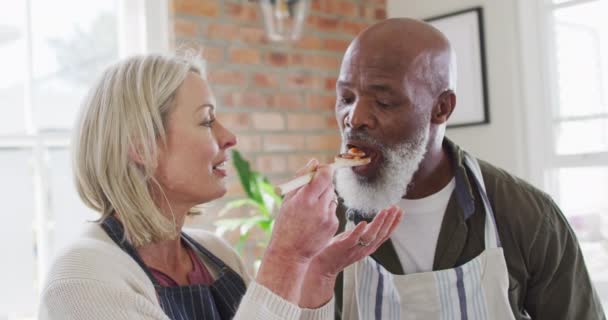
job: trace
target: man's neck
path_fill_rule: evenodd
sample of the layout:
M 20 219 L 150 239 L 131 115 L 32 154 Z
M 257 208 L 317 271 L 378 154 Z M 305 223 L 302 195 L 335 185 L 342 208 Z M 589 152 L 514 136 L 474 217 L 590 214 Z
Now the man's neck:
M 452 167 L 451 161 L 447 151 L 440 144 L 430 147 L 413 178 L 408 188 L 407 195 L 403 198 L 412 199 L 419 199 L 427 197 L 443 189 L 452 179 L 454 175 L 454 171 Z

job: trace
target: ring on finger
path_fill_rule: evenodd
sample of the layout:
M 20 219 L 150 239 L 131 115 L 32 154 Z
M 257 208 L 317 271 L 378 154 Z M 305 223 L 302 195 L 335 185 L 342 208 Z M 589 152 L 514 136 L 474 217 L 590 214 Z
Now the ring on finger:
M 362 247 L 366 247 L 370 245 L 371 241 L 366 241 L 368 242 L 361 240 L 363 239 L 359 239 L 357 243 L 357 245 L 361 246 Z

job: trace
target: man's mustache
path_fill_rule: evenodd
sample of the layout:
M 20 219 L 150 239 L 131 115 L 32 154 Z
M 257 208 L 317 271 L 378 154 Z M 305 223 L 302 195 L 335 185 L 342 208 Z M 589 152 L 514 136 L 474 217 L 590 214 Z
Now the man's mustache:
M 342 135 L 343 145 L 349 140 L 354 140 L 361 141 L 365 143 L 370 145 L 374 145 L 379 151 L 384 152 L 386 148 L 385 144 L 363 131 L 355 131 L 351 129 L 348 129 L 343 131 Z

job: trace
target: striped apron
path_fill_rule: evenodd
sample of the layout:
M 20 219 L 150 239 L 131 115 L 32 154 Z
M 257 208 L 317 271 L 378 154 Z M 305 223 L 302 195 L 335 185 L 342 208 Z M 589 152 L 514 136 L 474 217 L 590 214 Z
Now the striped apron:
M 383 319 L 462 320 L 515 320 L 508 299 L 508 288 L 509 284 L 507 267 L 496 229 L 494 214 L 485 190 L 485 186 L 479 165 L 475 159 L 465 153 L 465 164 L 472 172 L 484 206 L 486 215 L 485 224 L 485 249 L 479 256 L 465 264 L 453 269 L 404 275 L 391 274 L 369 256 L 344 270 L 344 296 L 343 319 L 377 320 Z M 351 229 L 355 225 L 349 221 L 348 225 Z
M 219 259 L 183 232 L 180 236 L 194 249 L 197 254 L 204 256 L 211 262 L 213 268 L 219 271 L 217 278 L 212 285 L 197 285 L 166 287 L 161 286 L 144 263 L 134 247 L 123 239 L 124 230 L 120 222 L 114 216 L 103 220 L 102 227 L 111 238 L 115 242 L 140 265 L 154 285 L 160 306 L 170 319 L 179 320 L 212 319 L 210 320 L 232 319 L 246 290 L 245 284 L 242 278 Z

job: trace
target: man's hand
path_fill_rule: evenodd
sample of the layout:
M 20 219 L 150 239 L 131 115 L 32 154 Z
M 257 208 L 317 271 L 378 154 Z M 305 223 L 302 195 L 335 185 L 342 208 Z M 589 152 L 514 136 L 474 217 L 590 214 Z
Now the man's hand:
M 341 271 L 348 266 L 375 252 L 392 234 L 402 219 L 402 210 L 394 206 L 380 212 L 371 223 L 361 222 L 353 229 L 342 233 L 334 237 L 331 241 L 312 261 L 307 271 L 299 306 L 306 308 L 319 308 L 332 298 L 336 277 Z

